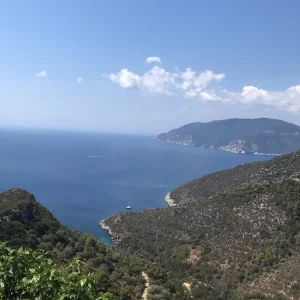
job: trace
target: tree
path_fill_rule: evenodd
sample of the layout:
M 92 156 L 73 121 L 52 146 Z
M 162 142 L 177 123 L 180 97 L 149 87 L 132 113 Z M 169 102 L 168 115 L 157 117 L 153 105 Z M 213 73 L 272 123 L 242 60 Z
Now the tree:
M 41 250 L 35 251 L 28 249 L 21 248 L 17 249 L 11 249 L 3 243 L 0 246 L 0 298 L 4 300 L 24 299 L 49 300 L 71 300 L 69 299 L 79 300 L 83 299 L 90 300 L 115 300 L 114 295 L 107 293 L 103 293 L 100 295 L 96 295 L 95 288 L 95 282 L 93 274 L 82 274 L 80 266 L 80 261 L 77 259 L 70 261 L 66 267 L 59 266 L 55 265 L 51 259 L 47 258 L 45 252 Z

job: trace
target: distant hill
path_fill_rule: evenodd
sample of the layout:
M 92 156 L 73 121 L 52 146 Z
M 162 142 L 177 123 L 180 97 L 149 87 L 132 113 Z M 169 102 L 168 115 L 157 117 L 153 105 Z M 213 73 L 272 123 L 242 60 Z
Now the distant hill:
M 171 196 L 177 205 L 172 207 L 129 213 L 121 213 L 105 220 L 104 224 L 109 227 L 117 243 L 117 248 L 136 254 L 145 259 L 153 261 L 168 269 L 175 279 L 190 283 L 194 299 L 208 300 L 217 299 L 230 300 L 279 299 L 283 300 L 300 299 L 300 184 L 300 151 L 278 157 L 269 161 L 242 165 L 235 168 L 211 174 L 183 185 L 172 192 Z
M 213 148 L 238 153 L 248 153 L 253 154 L 257 153 L 272 154 L 283 154 L 292 152 L 300 149 L 300 127 L 296 125 L 275 119 L 262 118 L 256 119 L 230 119 L 215 121 L 204 123 L 198 122 L 185 125 L 166 133 L 159 134 L 157 138 L 166 142 L 176 143 L 186 145 L 208 148 Z

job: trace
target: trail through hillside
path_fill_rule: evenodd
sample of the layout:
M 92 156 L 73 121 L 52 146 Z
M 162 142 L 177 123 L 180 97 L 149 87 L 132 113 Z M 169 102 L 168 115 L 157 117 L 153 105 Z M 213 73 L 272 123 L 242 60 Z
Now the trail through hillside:
M 148 300 L 148 294 L 150 286 L 150 279 L 148 275 L 144 272 L 142 272 L 142 275 L 146 282 L 144 292 L 143 292 L 141 300 Z

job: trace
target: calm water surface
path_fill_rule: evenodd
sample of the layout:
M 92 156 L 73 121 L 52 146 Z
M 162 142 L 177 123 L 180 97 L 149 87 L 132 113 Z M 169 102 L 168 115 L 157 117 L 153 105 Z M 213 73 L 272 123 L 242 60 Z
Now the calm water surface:
M 90 232 L 107 244 L 111 243 L 107 232 L 101 229 L 98 224 L 100 220 L 119 212 L 124 211 L 127 205 L 131 205 L 134 211 L 167 206 L 163 199 L 167 193 L 179 185 L 208 173 L 235 166 L 242 163 L 271 159 L 267 156 L 255 156 L 234 154 L 216 150 L 203 149 L 165 143 L 146 136 L 140 136 L 109 134 L 70 132 L 0 130 L 0 192 L 15 187 L 24 188 L 35 195 L 36 199 L 50 210 L 58 220 L 67 225 L 70 229 L 77 228 L 84 232 Z

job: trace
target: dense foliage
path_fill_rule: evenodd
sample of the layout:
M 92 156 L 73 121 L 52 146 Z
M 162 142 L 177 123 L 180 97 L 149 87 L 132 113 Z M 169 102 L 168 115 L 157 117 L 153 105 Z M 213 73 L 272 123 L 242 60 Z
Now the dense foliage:
M 267 299 L 267 295 L 284 299 L 291 297 L 300 297 L 300 290 L 298 286 L 299 265 L 291 262 L 299 261 L 300 249 L 300 182 L 296 180 L 287 180 L 282 182 L 253 186 L 219 195 L 204 201 L 191 203 L 173 208 L 158 209 L 128 214 L 124 213 L 110 218 L 105 222 L 120 239 L 118 247 L 161 265 L 172 273 L 174 277 L 182 282 L 186 281 L 192 284 L 194 299 Z M 263 281 L 267 273 L 273 281 L 280 269 L 282 274 L 280 281 L 267 283 Z M 284 298 L 281 294 L 282 289 L 288 297 Z M 253 289 L 254 281 L 259 288 Z M 298 276 L 286 276 L 294 273 Z
M 70 300 L 68 299 L 80 300 L 84 299 L 89 300 L 112 300 L 116 299 L 112 294 L 104 293 L 97 295 L 95 281 L 92 274 L 82 274 L 79 260 L 70 261 L 67 265 L 63 267 L 55 265 L 51 259 L 46 257 L 46 255 L 42 250 L 36 251 L 22 248 L 16 249 L 11 249 L 4 244 L 0 244 L 0 298 L 4 300 L 24 299 L 49 300 Z
M 280 120 L 263 118 L 257 119 L 231 119 L 216 121 L 205 123 L 198 122 L 185 125 L 169 132 L 160 134 L 157 138 L 167 142 L 211 148 L 220 148 L 229 151 L 239 152 L 243 151 L 247 153 L 275 153 L 282 154 L 292 152 L 300 148 L 300 127 Z
M 300 179 L 300 151 L 298 151 L 293 153 L 281 156 L 268 161 L 251 163 L 237 166 L 236 168 L 225 170 L 210 174 L 198 179 L 192 181 L 180 186 L 171 192 L 171 198 L 177 203 L 186 203 L 192 201 L 204 201 L 209 197 L 236 189 L 240 189 L 254 184 L 258 184 L 277 181 L 281 181 L 287 179 Z
M 8 247 L 15 249 L 22 247 L 30 248 L 36 251 L 42 250 L 47 252 L 52 258 L 56 265 L 65 266 L 69 260 L 76 258 L 81 261 L 81 269 L 84 274 L 92 273 L 95 284 L 95 292 L 98 294 L 107 292 L 115 295 L 118 300 L 140 299 L 145 287 L 145 282 L 141 275 L 142 271 L 149 272 L 155 274 L 161 272 L 165 275 L 162 277 L 155 277 L 153 282 L 158 285 L 161 292 L 168 293 L 170 299 L 186 300 L 185 296 L 177 298 L 177 295 L 184 295 L 184 290 L 181 284 L 174 282 L 172 278 L 167 276 L 167 271 L 161 268 L 158 272 L 158 267 L 148 262 L 115 250 L 107 248 L 104 244 L 98 241 L 90 233 L 82 234 L 77 230 L 70 231 L 55 219 L 51 213 L 44 207 L 37 202 L 33 196 L 26 191 L 21 189 L 13 189 L 4 193 L 0 194 L 0 241 L 6 242 Z M 161 299 L 157 289 L 154 293 L 156 299 Z
M 36 201 L 33 196 L 24 190 L 18 189 L 14 189 L 7 192 L 0 194 L 0 241 L 7 242 L 8 246 L 13 248 L 24 247 L 28 247 L 36 250 L 41 249 L 50 253 L 56 263 L 62 265 L 72 258 L 78 258 L 83 262 L 82 269 L 85 273 L 93 272 L 96 283 L 96 290 L 98 293 L 103 292 L 111 292 L 121 299 L 139 299 L 144 289 L 144 282 L 141 276 L 142 267 L 132 257 L 124 258 L 117 252 L 107 248 L 105 245 L 98 241 L 90 234 L 81 234 L 78 230 L 70 231 L 56 220 L 50 212 Z
M 147 290 L 149 300 L 185 300 L 192 299 L 211 300 L 235 300 L 266 299 L 281 300 L 300 299 L 300 151 L 265 162 L 250 164 L 209 175 L 178 188 L 170 195 L 177 200 L 178 205 L 172 208 L 158 209 L 129 213 L 121 213 L 106 220 L 105 225 L 111 227 L 118 249 L 108 249 L 90 234 L 82 234 L 77 230 L 70 231 L 56 220 L 48 210 L 37 202 L 33 196 L 24 190 L 14 189 L 0 194 L 0 240 L 7 243 L 0 246 L 0 291 L 2 299 L 98 299 L 139 300 L 145 290 L 145 280 L 141 274 L 146 272 L 150 278 L 150 286 Z

